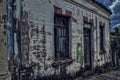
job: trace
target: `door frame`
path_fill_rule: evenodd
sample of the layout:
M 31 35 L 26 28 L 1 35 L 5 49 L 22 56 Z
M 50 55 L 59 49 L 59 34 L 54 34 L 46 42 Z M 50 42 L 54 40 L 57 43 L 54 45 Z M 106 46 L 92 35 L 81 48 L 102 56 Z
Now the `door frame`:
M 83 28 L 83 41 L 85 36 L 88 36 L 90 38 L 90 66 L 89 66 L 89 69 L 86 69 L 86 66 L 85 66 L 85 52 L 84 52 L 84 67 L 85 67 L 85 70 L 92 70 L 93 69 L 93 65 L 92 64 L 93 64 L 93 57 L 92 57 L 92 32 L 91 32 L 92 31 L 91 28 Z M 89 30 L 90 32 L 89 34 L 85 34 L 85 32 L 84 32 L 85 30 Z M 84 42 L 84 41 L 83 42 Z

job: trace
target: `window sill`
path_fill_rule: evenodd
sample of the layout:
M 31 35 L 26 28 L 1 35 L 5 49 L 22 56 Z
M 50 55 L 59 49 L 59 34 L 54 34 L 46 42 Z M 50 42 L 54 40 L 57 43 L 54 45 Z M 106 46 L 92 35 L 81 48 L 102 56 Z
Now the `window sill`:
M 58 60 L 52 63 L 52 66 L 55 67 L 60 65 L 67 64 L 68 62 L 68 64 L 73 62 L 73 59 L 65 59 L 63 60 Z

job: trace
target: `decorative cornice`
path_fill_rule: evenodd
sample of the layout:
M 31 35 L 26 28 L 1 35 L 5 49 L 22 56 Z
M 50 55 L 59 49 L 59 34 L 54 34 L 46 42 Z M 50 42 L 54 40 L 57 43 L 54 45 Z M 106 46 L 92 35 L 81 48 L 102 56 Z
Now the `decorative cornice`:
M 104 16 L 99 13 L 94 9 L 91 9 L 77 2 L 73 0 L 65 0 L 65 1 L 77 6 L 81 8 L 83 8 L 90 12 L 98 15 L 108 20 L 110 20 L 110 18 Z M 107 12 L 108 11 L 105 12 L 101 7 L 100 9 L 104 12 L 109 16 L 112 15 Z M 93 3 L 89 1 L 91 3 L 94 5 L 96 8 L 97 4 L 96 7 L 95 4 L 93 4 Z
M 112 13 L 111 11 L 102 4 L 98 2 L 95 0 L 90 0 L 90 3 L 96 7 L 97 7 L 109 15 L 113 14 Z

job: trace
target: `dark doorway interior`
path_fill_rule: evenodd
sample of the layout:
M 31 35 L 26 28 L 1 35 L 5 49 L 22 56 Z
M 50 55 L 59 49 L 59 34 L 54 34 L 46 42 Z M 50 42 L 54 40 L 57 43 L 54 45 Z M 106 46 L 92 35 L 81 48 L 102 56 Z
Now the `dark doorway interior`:
M 91 30 L 90 29 L 86 29 L 85 27 L 84 32 L 84 58 L 85 70 L 90 70 L 92 66 L 91 65 Z

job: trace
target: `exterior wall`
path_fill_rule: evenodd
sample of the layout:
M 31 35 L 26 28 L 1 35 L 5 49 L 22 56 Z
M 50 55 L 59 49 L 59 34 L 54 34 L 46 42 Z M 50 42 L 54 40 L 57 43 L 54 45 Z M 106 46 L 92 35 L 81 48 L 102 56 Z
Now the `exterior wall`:
M 6 80 L 10 80 L 10 76 L 8 74 L 8 63 L 7 50 L 7 46 L 6 43 L 7 45 L 6 31 L 6 26 L 5 22 L 6 18 L 5 15 L 6 17 L 6 9 L 5 5 L 6 7 L 5 3 L 6 5 L 6 0 L 1 0 L 0 3 L 0 80 L 4 80 L 2 79 Z
M 88 20 L 92 19 L 93 20 L 92 33 L 92 53 L 93 67 L 94 69 L 96 65 L 100 66 L 106 63 L 106 62 L 110 62 L 110 56 L 109 52 L 110 48 L 110 41 L 109 35 L 110 37 L 109 31 L 110 33 L 109 24 L 109 16 L 107 12 L 96 7 L 90 3 L 89 3 L 84 0 L 74 0 L 74 1 L 62 0 L 56 1 L 58 0 L 41 0 L 43 1 L 37 0 L 36 1 L 30 0 L 25 0 L 22 2 L 21 15 L 20 25 L 21 31 L 21 54 L 23 55 L 22 58 L 22 64 L 27 66 L 32 65 L 33 69 L 34 67 L 35 76 L 40 75 L 40 76 L 59 75 L 60 73 L 64 73 L 72 75 L 81 70 L 81 68 L 84 68 L 84 54 L 83 27 L 88 25 L 84 24 L 83 19 L 84 16 L 88 17 Z M 69 60 L 64 60 L 59 62 L 55 62 L 54 59 L 54 33 L 54 10 L 55 12 L 54 6 L 56 6 L 62 9 L 62 14 L 65 15 L 66 10 L 70 12 L 72 12 L 70 27 L 69 27 L 71 31 L 70 30 L 71 44 L 70 42 L 71 48 L 71 55 L 72 61 L 69 65 Z M 105 23 L 105 46 L 106 54 L 102 55 L 98 54 L 100 53 L 99 46 L 99 28 L 100 22 Z M 78 54 L 77 50 L 78 44 L 81 44 L 80 57 Z M 58 66 L 54 67 L 53 66 L 54 64 Z M 92 11 L 96 9 L 96 11 Z M 83 5 L 84 7 L 80 6 Z M 78 55 L 79 59 L 77 57 Z

